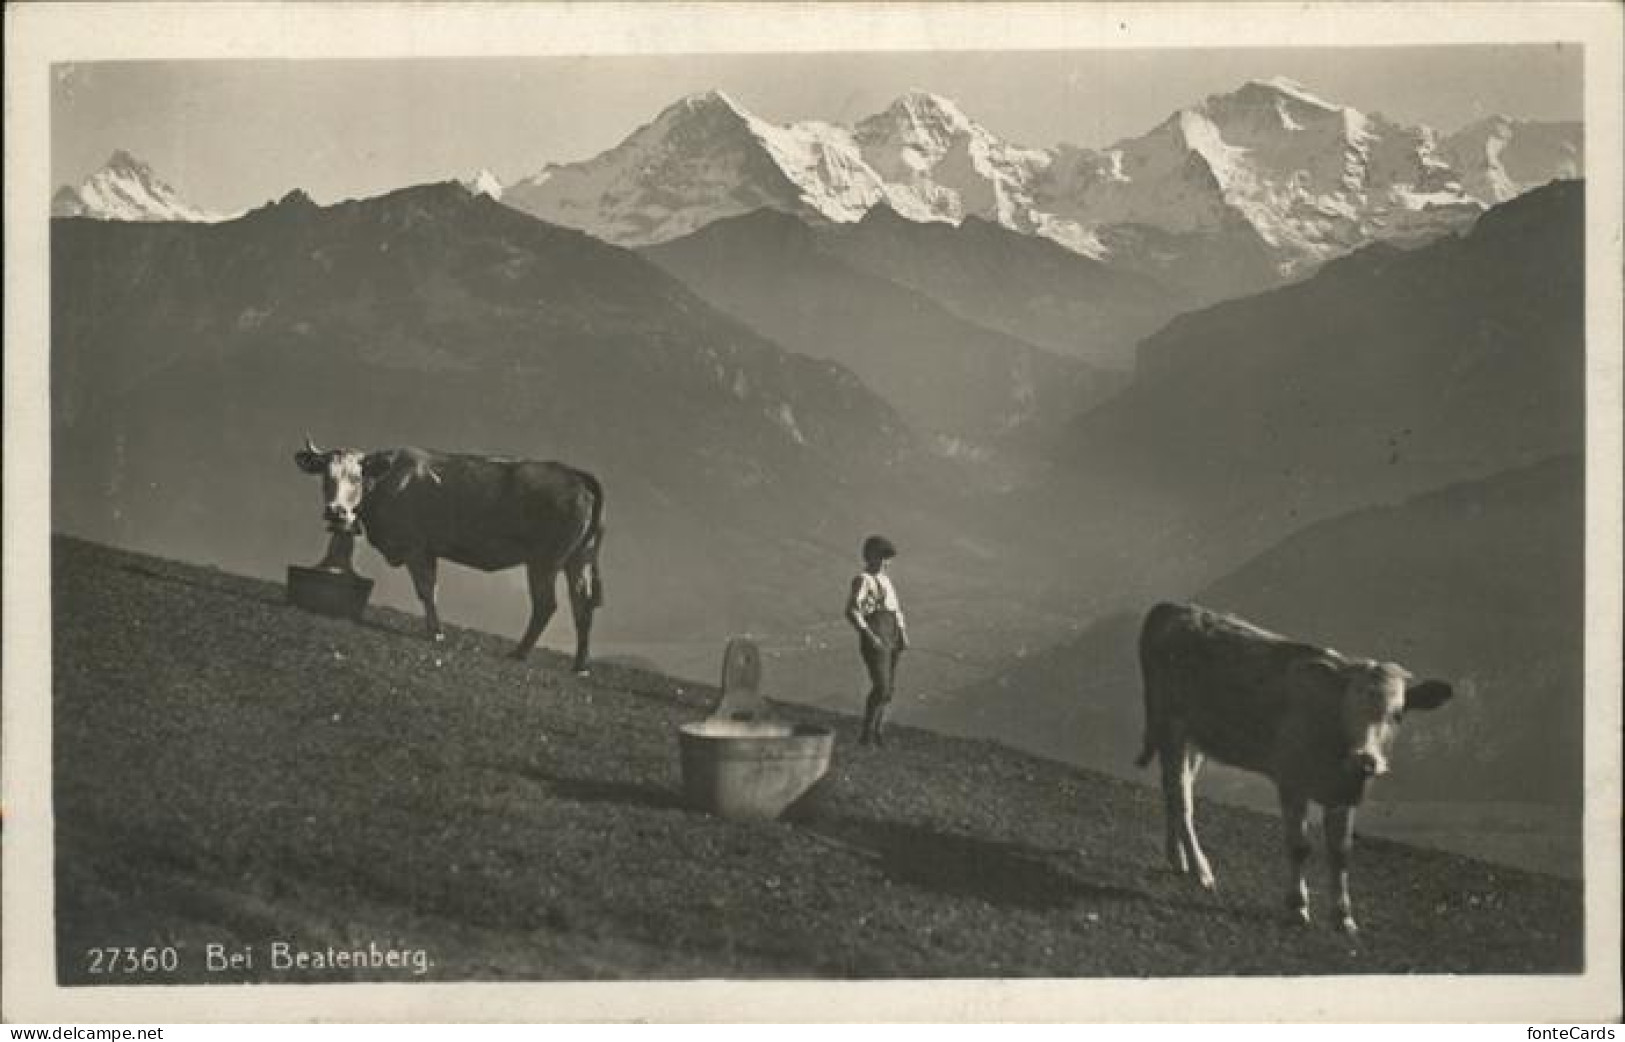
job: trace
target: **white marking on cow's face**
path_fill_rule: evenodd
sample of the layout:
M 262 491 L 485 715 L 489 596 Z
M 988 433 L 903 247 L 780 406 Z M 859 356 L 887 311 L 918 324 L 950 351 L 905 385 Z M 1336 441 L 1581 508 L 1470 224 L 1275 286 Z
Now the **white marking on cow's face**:
M 328 454 L 325 468 L 322 473 L 322 492 L 324 504 L 324 519 L 332 530 L 340 532 L 355 532 L 358 526 L 357 516 L 364 492 L 363 455 L 356 450 L 333 450 Z
M 1345 673 L 1346 683 L 1341 704 L 1341 721 L 1348 750 L 1346 765 L 1349 770 L 1366 777 L 1380 776 L 1388 772 L 1391 751 L 1405 708 L 1406 685 L 1411 676 L 1402 668 L 1390 663 L 1361 662 L 1351 665 Z

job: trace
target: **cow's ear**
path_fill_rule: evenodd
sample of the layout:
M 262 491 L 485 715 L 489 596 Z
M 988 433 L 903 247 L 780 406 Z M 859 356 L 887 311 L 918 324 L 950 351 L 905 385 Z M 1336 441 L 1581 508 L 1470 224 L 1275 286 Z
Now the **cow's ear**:
M 315 452 L 308 449 L 301 449 L 294 454 L 294 460 L 298 468 L 306 473 L 317 474 L 322 473 L 326 470 L 327 458 L 325 453 Z
M 1406 711 L 1435 709 L 1449 701 L 1453 695 L 1453 690 L 1449 684 L 1434 679 L 1406 688 L 1405 707 Z

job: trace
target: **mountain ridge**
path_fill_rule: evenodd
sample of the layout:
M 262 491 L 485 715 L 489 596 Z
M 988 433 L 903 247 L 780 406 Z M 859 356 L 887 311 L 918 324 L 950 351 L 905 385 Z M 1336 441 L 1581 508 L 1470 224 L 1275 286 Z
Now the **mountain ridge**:
M 1379 244 L 1338 259 L 1300 283 L 1181 315 L 1140 345 L 1135 378 L 1121 394 L 1079 418 L 1064 445 L 1078 476 L 1181 491 L 1210 540 L 1224 540 L 1226 531 L 1281 534 L 1319 516 L 1580 449 L 1584 436 L 1583 182 L 1558 182 L 1490 209 L 1468 233 L 1409 250 Z
M 865 269 L 852 267 L 817 231 L 785 212 L 765 208 L 743 216 L 720 219 L 691 234 L 641 251 L 709 301 L 795 351 L 841 363 L 896 406 L 921 432 L 966 451 L 985 451 L 1011 439 L 1042 445 L 1071 413 L 1117 389 L 1117 377 L 976 324 L 938 305 L 937 299 Z
M 850 265 L 923 293 L 963 318 L 1101 368 L 1129 370 L 1135 344 L 1193 302 L 1177 287 L 1149 276 L 1123 271 L 1072 251 L 1048 239 L 1012 231 L 997 223 L 972 216 L 956 224 L 912 221 L 881 202 L 853 224 L 825 224 L 814 229 L 824 247 Z

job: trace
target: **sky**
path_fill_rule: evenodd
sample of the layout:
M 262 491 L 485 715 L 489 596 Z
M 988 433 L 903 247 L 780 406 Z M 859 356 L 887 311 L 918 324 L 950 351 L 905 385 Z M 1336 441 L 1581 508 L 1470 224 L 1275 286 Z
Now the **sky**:
M 1017 144 L 1103 146 L 1146 132 L 1176 110 L 1254 79 L 1288 76 L 1330 102 L 1449 132 L 1492 113 L 1533 120 L 1580 120 L 1582 111 L 1582 58 L 1578 45 L 1532 44 L 1292 49 L 1121 50 L 334 60 L 107 62 L 53 66 L 51 133 L 52 184 L 77 184 L 121 148 L 145 160 L 191 203 L 220 212 L 236 212 L 302 188 L 321 203 L 371 195 L 409 184 L 469 176 L 483 166 L 508 183 L 551 163 L 585 159 L 614 145 L 683 95 L 720 88 L 753 113 L 776 123 L 813 119 L 849 124 L 880 110 L 905 91 L 916 87 L 949 97 L 992 132 Z

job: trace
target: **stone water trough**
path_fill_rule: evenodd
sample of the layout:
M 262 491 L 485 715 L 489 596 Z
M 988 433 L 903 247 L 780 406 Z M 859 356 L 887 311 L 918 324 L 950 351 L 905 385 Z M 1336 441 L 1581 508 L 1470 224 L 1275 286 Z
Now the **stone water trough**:
M 709 719 L 680 726 L 679 740 L 685 796 L 693 807 L 732 820 L 771 820 L 777 818 L 816 784 L 828 770 L 835 736 L 830 728 L 773 720 L 760 693 L 761 656 L 755 643 L 738 637 L 728 643 L 724 656 L 721 697 Z

